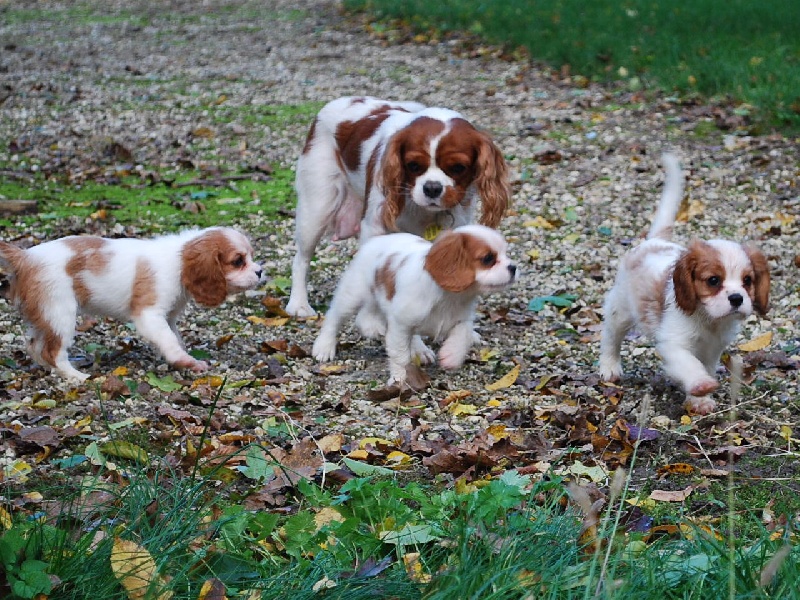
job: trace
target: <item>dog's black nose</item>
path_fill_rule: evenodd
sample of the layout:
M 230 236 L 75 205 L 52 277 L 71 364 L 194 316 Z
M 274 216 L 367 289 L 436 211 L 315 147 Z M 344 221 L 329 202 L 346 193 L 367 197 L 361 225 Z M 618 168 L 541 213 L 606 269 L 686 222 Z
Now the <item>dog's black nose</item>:
M 423 184 L 423 192 L 426 197 L 434 199 L 439 197 L 443 190 L 443 186 L 441 183 L 433 181 L 428 181 Z
M 515 278 L 517 269 L 516 265 L 511 264 L 507 267 L 510 274 L 512 280 Z
M 743 296 L 739 293 L 734 293 L 728 296 L 729 302 L 732 306 L 737 308 L 743 304 Z

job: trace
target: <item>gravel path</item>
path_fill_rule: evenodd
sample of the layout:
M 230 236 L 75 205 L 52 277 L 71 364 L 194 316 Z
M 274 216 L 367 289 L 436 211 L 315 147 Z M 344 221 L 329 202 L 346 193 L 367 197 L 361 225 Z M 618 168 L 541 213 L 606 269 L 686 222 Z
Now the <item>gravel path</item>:
M 211 351 L 216 374 L 270 383 L 225 391 L 215 426 L 264 434 L 251 417 L 272 414 L 275 403 L 287 406 L 297 425 L 317 437 L 342 432 L 348 442 L 369 434 L 392 439 L 410 435 L 455 441 L 499 423 L 545 438 L 545 448 L 578 444 L 591 455 L 586 439 L 571 437 L 580 427 L 552 417 L 552 406 L 579 405 L 600 420 L 599 429 L 607 432 L 617 417 L 659 428 L 663 434 L 644 459 L 647 464 L 684 458 L 677 419 L 681 418 L 680 393 L 665 382 L 651 346 L 642 340 L 626 345 L 627 376 L 619 393 L 599 384 L 593 374 L 598 345 L 601 302 L 622 252 L 645 231 L 661 188 L 660 154 L 669 148 L 680 156 L 688 176 L 689 220 L 677 227 L 677 239 L 720 236 L 755 241 L 768 255 L 774 279 L 772 309 L 767 319 L 748 319 L 739 342 L 773 332 L 771 346 L 744 359 L 753 369 L 735 428 L 756 452 L 781 444 L 779 425 L 798 422 L 798 283 L 798 157 L 796 141 L 776 135 L 746 136 L 744 117 L 723 103 L 707 105 L 634 91 L 593 86 L 462 39 L 409 41 L 402 30 L 368 34 L 361 19 L 342 15 L 336 2 L 307 0 L 172 2 L 82 2 L 108 18 L 82 20 L 68 2 L 47 4 L 66 16 L 50 23 L 29 20 L 0 26 L 0 99 L 0 138 L 15 140 L 13 147 L 0 148 L 0 160 L 40 161 L 53 169 L 77 173 L 90 156 L 102 163 L 109 139 L 134 150 L 137 163 L 171 166 L 193 152 L 232 170 L 243 164 L 293 165 L 305 139 L 307 122 L 270 129 L 233 121 L 193 147 L 179 142 L 203 123 L 210 105 L 223 95 L 227 107 L 296 105 L 359 93 L 455 108 L 493 135 L 509 160 L 514 184 L 513 206 L 501 226 L 524 273 L 515 289 L 485 301 L 477 324 L 485 344 L 455 376 L 431 368 L 432 388 L 410 399 L 379 402 L 367 393 L 386 378 L 382 348 L 348 331 L 341 354 L 343 371 L 328 375 L 300 351 L 282 359 L 266 352 L 266 341 L 282 339 L 310 351 L 317 323 L 294 323 L 268 330 L 244 319 L 264 315 L 257 297 L 240 298 L 217 311 L 193 311 L 181 323 L 191 343 L 207 342 L 235 332 L 232 341 Z M 0 367 L 0 380 L 5 382 L 0 420 L 31 422 L 31 403 L 45 396 L 58 400 L 51 424 L 100 410 L 98 397 L 115 397 L 106 378 L 97 379 L 104 393 L 89 384 L 68 397 L 69 386 L 36 370 L 26 374 Z M 261 218 L 238 224 L 251 233 L 269 275 L 289 277 L 293 221 Z M 312 303 L 324 306 L 354 245 L 324 245 L 312 274 Z M 101 409 L 111 421 L 134 415 L 150 417 L 156 437 L 164 391 L 143 383 L 137 392 Z M 134 341 L 136 350 L 99 372 L 124 364 L 134 379 L 165 370 L 146 347 Z M 0 305 L 3 353 L 22 349 L 22 327 L 5 304 Z M 195 389 L 173 391 L 167 401 L 204 415 L 206 398 Z M 567 311 L 550 305 L 537 313 L 526 309 L 533 297 L 567 293 L 578 297 Z M 461 403 L 475 405 L 476 415 L 455 415 L 444 406 L 452 391 L 470 392 Z M 516 386 L 492 393 L 484 388 L 517 365 L 522 366 Z M 104 322 L 84 336 L 105 344 L 125 330 Z M 41 2 L 13 2 L 14 10 L 43 7 Z M 718 403 L 727 408 L 727 377 Z

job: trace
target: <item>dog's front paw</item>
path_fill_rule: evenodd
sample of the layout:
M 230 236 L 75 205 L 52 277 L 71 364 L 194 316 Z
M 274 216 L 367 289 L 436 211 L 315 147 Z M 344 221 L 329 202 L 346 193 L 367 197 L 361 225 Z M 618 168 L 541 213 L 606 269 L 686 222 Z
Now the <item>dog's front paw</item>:
M 290 299 L 290 300 L 286 307 L 285 312 L 289 315 L 296 318 L 307 318 L 316 316 L 316 311 L 306 302 L 295 302 Z
M 324 335 L 320 335 L 315 341 L 312 350 L 312 354 L 315 359 L 320 362 L 329 362 L 335 357 L 336 351 L 336 340 Z
M 454 370 L 460 368 L 463 364 L 467 354 L 466 349 L 456 345 L 445 343 L 440 349 L 438 359 L 439 357 L 439 366 L 446 370 Z
M 419 336 L 414 336 L 412 339 L 411 354 L 419 359 L 420 364 L 431 364 L 435 362 L 436 358 L 435 352 L 426 345 Z
M 705 377 L 694 382 L 688 391 L 688 395 L 691 396 L 700 397 L 705 396 L 714 391 L 719 387 L 719 383 L 715 378 L 709 377 Z
M 689 395 L 686 399 L 684 406 L 688 413 L 698 415 L 707 415 L 713 412 L 716 407 L 716 402 L 712 399 L 706 396 L 700 397 Z
M 196 373 L 206 372 L 209 368 L 209 364 L 207 362 L 198 360 L 188 355 L 172 363 L 175 368 L 182 369 L 186 369 Z
M 622 377 L 622 366 L 620 361 L 616 360 L 605 360 L 601 359 L 599 366 L 598 372 L 601 378 L 601 380 L 609 382 L 618 382 Z

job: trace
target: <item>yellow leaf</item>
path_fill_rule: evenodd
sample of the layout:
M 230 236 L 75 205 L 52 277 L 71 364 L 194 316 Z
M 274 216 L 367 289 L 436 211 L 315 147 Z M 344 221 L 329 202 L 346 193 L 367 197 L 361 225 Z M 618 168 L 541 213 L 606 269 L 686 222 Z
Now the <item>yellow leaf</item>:
M 26 481 L 26 475 L 32 471 L 32 467 L 26 462 L 22 460 L 15 460 L 14 462 L 4 468 L 3 470 L 7 478 L 20 478 L 20 481 Z
M 787 425 L 780 425 L 779 435 L 788 442 L 790 440 L 793 433 L 792 428 Z
M 371 445 L 375 447 L 385 446 L 394 446 L 394 443 L 384 438 L 374 437 L 364 437 L 359 443 L 359 447 L 363 449 L 368 445 Z
M 541 254 L 539 249 L 533 249 L 526 252 L 527 256 L 533 260 L 537 260 L 539 259 Z
M 738 346 L 739 350 L 746 352 L 752 352 L 764 349 L 771 343 L 773 335 L 772 331 L 769 331 L 753 339 Z
M 32 407 L 37 409 L 48 410 L 52 409 L 56 407 L 56 401 L 51 399 L 45 399 L 36 402 L 32 404 Z
M 503 439 L 508 437 L 509 433 L 507 430 L 506 425 L 502 424 L 494 424 L 486 428 L 486 433 L 490 435 L 496 439 Z
M 491 384 L 486 385 L 485 389 L 489 391 L 495 391 L 509 387 L 515 383 L 520 373 L 521 367 L 520 365 L 516 365 L 507 373 L 503 377 Z
M 2 507 L 0 507 L 0 526 L 6 529 L 11 529 L 12 525 L 12 518 L 9 512 Z
M 477 406 L 470 404 L 454 403 L 456 404 L 451 405 L 448 410 L 455 416 L 472 415 L 477 413 Z
M 403 562 L 407 573 L 410 579 L 416 583 L 429 583 L 432 578 L 430 573 L 426 572 L 420 560 L 420 553 L 415 552 L 413 553 L 408 553 L 403 556 Z
M 397 451 L 392 451 L 387 455 L 386 460 L 387 463 L 392 463 L 395 465 L 408 465 L 411 461 L 411 457 L 403 452 Z
M 690 425 L 692 422 L 691 417 L 687 415 L 682 415 L 680 419 L 681 424 L 684 425 Z
M 502 405 L 501 401 L 497 399 L 492 399 L 488 401 L 487 401 L 486 405 L 490 407 L 498 407 Z
M 247 317 L 247 320 L 257 325 L 262 325 L 268 327 L 279 327 L 284 325 L 289 322 L 289 317 L 275 317 L 265 318 L 251 315 Z
M 77 421 L 74 425 L 75 429 L 81 430 L 87 427 L 92 423 L 93 419 L 92 415 L 88 415 L 83 418 Z
M 168 591 L 160 592 L 157 591 L 165 585 L 163 581 L 158 575 L 157 567 L 153 558 L 147 550 L 134 542 L 116 537 L 113 544 L 110 560 L 110 566 L 117 580 L 126 592 L 129 600 L 142 600 L 154 598 L 165 600 L 171 598 L 172 593 Z
M 126 367 L 124 366 L 120 366 L 116 368 L 112 371 L 113 376 L 114 375 L 120 377 L 128 375 L 129 371 L 130 370 Z
M 342 364 L 324 364 L 319 367 L 320 374 L 327 375 L 338 374 L 346 371 L 347 367 Z
M 195 389 L 200 386 L 206 385 L 210 387 L 215 388 L 221 387 L 224 381 L 222 377 L 218 376 L 205 376 L 194 380 L 192 384 L 192 388 Z
M 104 455 L 133 460 L 137 462 L 145 465 L 149 464 L 149 459 L 145 450 L 136 444 L 124 441 L 112 441 L 106 443 L 99 447 L 100 450 Z
M 625 501 L 633 506 L 636 506 L 646 508 L 653 508 L 656 506 L 656 502 L 649 498 L 642 498 L 637 496 L 628 499 Z
M 552 223 L 540 215 L 531 220 L 524 222 L 523 225 L 525 227 L 529 227 L 547 229 L 554 229 L 555 227 Z
M 369 456 L 368 451 L 361 449 L 356 449 L 347 454 L 347 457 L 356 460 L 367 460 Z
M 480 351 L 480 362 L 486 362 L 495 357 L 500 353 L 496 349 L 482 348 Z
M 324 507 L 314 515 L 314 520 L 316 528 L 318 532 L 321 528 L 334 522 L 342 523 L 345 519 L 341 513 L 332 507 Z
M 341 434 L 329 434 L 320 439 L 318 443 L 320 450 L 324 453 L 336 452 L 340 451 L 345 440 L 344 436 Z

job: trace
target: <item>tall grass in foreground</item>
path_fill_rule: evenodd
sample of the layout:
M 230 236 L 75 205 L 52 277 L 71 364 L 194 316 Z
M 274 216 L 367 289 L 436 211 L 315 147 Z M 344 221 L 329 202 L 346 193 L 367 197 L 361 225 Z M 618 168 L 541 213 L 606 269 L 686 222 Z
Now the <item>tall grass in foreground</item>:
M 495 43 L 506 43 L 527 48 L 534 59 L 544 61 L 557 68 L 569 65 L 572 73 L 598 80 L 625 79 L 632 85 L 644 84 L 682 93 L 698 92 L 707 96 L 727 96 L 752 105 L 759 111 L 758 117 L 772 126 L 800 129 L 800 3 L 786 0 L 624 0 L 620 1 L 550 0 L 440 0 L 436 2 L 425 0 L 343 0 L 349 10 L 366 10 L 379 16 L 401 18 L 422 29 L 471 31 Z
M 233 598 L 290 600 L 315 597 L 351 599 L 382 598 L 455 600 L 518 599 L 780 598 L 784 600 L 800 599 L 800 551 L 781 539 L 771 540 L 766 530 L 759 539 L 737 543 L 732 553 L 723 535 L 683 524 L 682 532 L 657 540 L 624 531 L 615 518 L 623 509 L 622 498 L 613 499 L 587 530 L 588 515 L 565 504 L 565 488 L 558 479 L 532 484 L 529 478 L 512 471 L 469 491 L 439 490 L 414 483 L 401 486 L 391 478 L 357 478 L 330 492 L 308 482 L 299 484 L 297 510 L 290 514 L 246 510 L 220 495 L 218 480 L 181 476 L 162 467 L 131 472 L 118 481 L 86 475 L 81 486 L 50 517 L 16 518 L 0 535 L 0 564 L 8 581 L 27 577 L 32 569 L 60 579 L 46 595 L 51 599 L 126 598 L 194 599 L 208 596 L 209 581 Z M 3 598 L 34 598 L 33 586 L 1 587 Z M 120 564 L 120 544 L 134 545 L 134 554 L 123 555 Z M 3 486 L 6 498 L 14 496 L 10 486 Z M 152 569 L 139 568 L 149 560 Z

